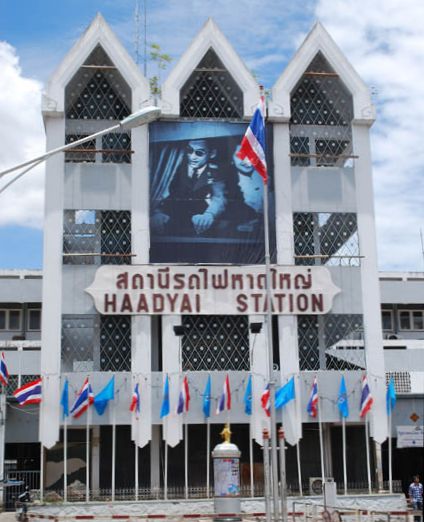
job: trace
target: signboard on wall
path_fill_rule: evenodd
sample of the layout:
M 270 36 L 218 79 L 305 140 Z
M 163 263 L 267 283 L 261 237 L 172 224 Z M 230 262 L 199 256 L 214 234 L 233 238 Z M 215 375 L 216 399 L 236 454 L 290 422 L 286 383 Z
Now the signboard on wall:
M 264 263 L 263 188 L 263 180 L 250 163 L 237 158 L 236 153 L 247 127 L 246 123 L 214 121 L 190 121 L 184 122 L 156 122 L 149 127 L 150 211 L 150 263 L 226 263 L 249 264 Z M 270 252 L 275 253 L 275 235 L 274 198 L 272 174 L 272 136 L 267 136 L 268 149 L 267 154 L 269 181 Z
M 234 315 L 263 314 L 267 312 L 267 282 L 264 266 L 253 265 L 247 266 L 192 266 L 168 265 L 111 266 L 101 266 L 97 271 L 94 282 L 86 291 L 93 297 L 98 313 L 110 315 L 150 315 L 154 314 L 179 315 Z M 330 273 L 326 267 L 305 267 L 272 265 L 270 272 L 271 302 L 272 313 L 281 315 L 324 314 L 330 311 L 334 297 L 340 290 L 332 281 Z
M 424 447 L 424 426 L 420 425 L 415 426 L 397 426 L 397 448 Z

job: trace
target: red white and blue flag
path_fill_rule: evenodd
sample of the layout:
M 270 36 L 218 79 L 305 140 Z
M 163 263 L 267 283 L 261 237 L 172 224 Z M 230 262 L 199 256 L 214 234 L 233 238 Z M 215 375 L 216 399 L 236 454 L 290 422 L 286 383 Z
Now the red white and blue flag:
M 254 113 L 251 121 L 241 143 L 240 149 L 237 153 L 237 155 L 242 161 L 247 157 L 255 169 L 261 176 L 265 184 L 268 182 L 267 168 L 265 154 L 265 97 L 261 95 L 259 103 Z
M 370 410 L 373 403 L 373 399 L 371 394 L 366 375 L 363 375 L 361 383 L 361 390 L 360 413 L 360 417 L 363 419 Z
M 0 382 L 6 387 L 8 383 L 9 375 L 5 359 L 5 356 L 3 352 L 2 352 L 0 360 Z
M 135 386 L 132 396 L 131 405 L 130 403 L 130 408 L 129 408 L 131 412 L 135 412 L 136 414 L 140 413 L 140 397 L 139 388 L 139 384 L 138 382 Z
M 186 375 L 183 380 L 178 400 L 177 408 L 176 413 L 178 414 L 187 413 L 189 410 L 190 397 L 188 379 Z
M 94 394 L 87 378 L 86 378 L 80 391 L 69 413 L 75 418 L 79 418 L 89 407 L 89 406 L 93 404 L 94 400 Z
M 268 383 L 267 385 L 262 393 L 261 398 L 261 404 L 267 416 L 270 417 L 270 407 L 271 409 L 270 400 L 270 388 Z
M 223 389 L 223 390 L 218 402 L 216 412 L 217 415 L 223 411 L 227 410 L 227 411 L 231 410 L 231 393 L 230 386 L 229 377 L 227 374 L 224 382 Z
M 311 417 L 316 418 L 318 414 L 318 389 L 317 378 L 315 377 L 313 382 L 309 399 L 307 406 L 307 411 Z
M 40 378 L 36 380 L 28 383 L 15 390 L 13 395 L 17 400 L 20 406 L 24 406 L 30 404 L 39 404 L 42 399 L 42 379 Z

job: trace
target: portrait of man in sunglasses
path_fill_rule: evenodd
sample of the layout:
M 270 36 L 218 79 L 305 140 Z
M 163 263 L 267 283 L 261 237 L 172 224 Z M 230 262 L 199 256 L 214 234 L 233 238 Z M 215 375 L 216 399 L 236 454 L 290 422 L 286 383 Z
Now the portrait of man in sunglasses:
M 151 226 L 157 233 L 164 234 L 176 231 L 200 235 L 207 233 L 214 225 L 218 217 L 224 212 L 226 204 L 226 190 L 224 180 L 215 162 L 217 151 L 211 145 L 211 141 L 204 139 L 194 139 L 187 142 L 183 160 L 175 172 L 169 186 L 169 195 L 162 202 L 151 218 Z

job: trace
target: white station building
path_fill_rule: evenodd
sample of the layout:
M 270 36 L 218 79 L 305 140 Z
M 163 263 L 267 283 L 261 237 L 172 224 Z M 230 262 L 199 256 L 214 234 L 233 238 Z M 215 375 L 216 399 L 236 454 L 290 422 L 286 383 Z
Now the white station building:
M 170 499 L 188 486 L 187 495 L 207 495 L 207 429 L 214 446 L 224 423 L 230 422 L 234 441 L 241 450 L 242 492 L 263 495 L 262 430 L 270 424 L 260 400 L 269 379 L 264 273 L 263 184 L 257 172 L 234 156 L 259 99 L 259 85 L 215 23 L 208 20 L 153 97 L 146 78 L 99 14 L 52 74 L 42 100 L 48 151 L 110 127 L 141 108 L 155 104 L 163 111 L 159 121 L 130 130 L 118 129 L 49 159 L 46 164 L 44 246 L 44 271 L 5 271 L 0 274 L 0 342 L 11 376 L 7 394 L 1 395 L 3 455 L 6 476 L 38 475 L 43 454 L 43 490 L 63 491 L 63 418 L 60 397 L 67 378 L 72 402 L 87 377 L 95 395 L 115 376 L 115 396 L 102 416 L 92 407 L 88 416 L 89 462 L 86 457 L 87 415 L 67 419 L 67 484 L 85 483 L 88 463 L 90 498 L 100 498 L 112 485 L 112 431 L 116 425 L 115 492 L 134 490 L 136 451 L 140 499 L 164 489 Z M 272 280 L 274 377 L 279 387 L 294 377 L 296 398 L 277 411 L 277 421 L 284 426 L 287 444 L 287 479 L 290 492 L 309 492 L 310 478 L 326 476 L 343 486 L 341 418 L 337 403 L 341 376 L 345 377 L 349 410 L 346 426 L 349 491 L 367 490 L 364 420 L 359 417 L 362 375 L 366 374 L 374 403 L 368 416 L 374 490 L 387 489 L 388 471 L 386 389 L 389 378 L 394 377 L 398 399 L 391 424 L 394 449 L 393 478 L 398 489 L 423 467 L 418 432 L 422 435 L 424 350 L 424 273 L 378 273 L 369 132 L 376 117 L 369 90 L 321 24 L 317 22 L 270 91 L 267 120 L 267 149 Z M 41 405 L 19 409 L 10 392 L 41 374 L 44 396 Z M 317 378 L 325 470 L 321 470 L 318 422 L 306 412 L 313 379 Z M 188 376 L 191 400 L 188 414 L 175 414 L 183 377 Z M 232 395 L 231 411 L 215 414 L 217 402 L 228 374 Z M 164 380 L 169 379 L 170 414 L 160 419 Z M 128 411 L 135 384 L 140 384 L 140 416 Z M 211 416 L 205 419 L 203 408 L 205 385 L 211 376 Z M 245 391 L 250 374 L 253 382 L 251 415 L 245 414 Z M 188 460 L 188 485 L 184 476 Z

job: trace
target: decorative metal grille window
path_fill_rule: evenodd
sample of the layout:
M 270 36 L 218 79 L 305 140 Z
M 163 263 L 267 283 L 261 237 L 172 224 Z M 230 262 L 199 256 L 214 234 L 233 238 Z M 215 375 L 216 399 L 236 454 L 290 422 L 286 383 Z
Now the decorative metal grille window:
M 351 124 L 353 117 L 353 103 L 352 96 L 322 54 L 319 52 L 312 61 L 303 75 L 291 95 L 291 118 L 290 127 L 292 166 L 308 166 L 309 164 L 319 166 L 343 166 L 352 156 Z
M 200 371 L 246 371 L 250 370 L 248 318 L 243 316 L 183 316 L 183 324 L 188 332 L 182 338 L 182 364 L 183 370 Z
M 131 139 L 129 134 L 125 133 L 111 133 L 103 136 L 102 139 L 102 159 L 103 163 L 131 163 Z
M 86 162 L 95 163 L 95 140 L 91 140 L 87 142 L 82 144 L 75 147 L 75 150 L 70 150 L 65 152 L 65 162 Z M 73 143 L 74 142 L 87 136 L 82 135 L 67 134 L 65 138 L 65 144 Z
M 121 120 L 130 114 L 131 98 L 131 92 L 123 78 L 110 59 L 101 47 L 97 46 L 71 80 L 65 89 L 65 106 L 66 118 L 86 120 Z
M 18 388 L 18 375 L 9 375 L 9 377 L 6 389 L 6 396 L 8 397 L 12 396 L 14 391 Z
M 101 316 L 100 327 L 100 367 L 101 371 L 131 371 L 131 318 L 127 316 Z
M 131 367 L 131 318 L 126 316 L 100 316 L 92 314 L 85 315 L 63 315 L 62 320 L 62 372 L 118 371 L 130 371 Z
M 64 210 L 64 221 L 63 260 L 64 264 L 131 264 L 131 211 L 69 210 Z
M 388 385 L 391 378 L 393 378 L 395 387 L 395 391 L 398 393 L 411 393 L 411 380 L 410 373 L 406 371 L 396 371 L 394 372 L 386 372 L 386 385 Z
M 294 236 L 296 265 L 306 265 L 323 264 L 329 266 L 339 265 L 344 266 L 359 266 L 360 262 L 359 255 L 359 242 L 356 213 L 299 213 L 293 215 Z
M 222 63 L 213 49 L 210 48 L 191 75 L 180 91 L 180 114 L 182 117 L 195 118 L 235 118 L 240 119 L 243 115 L 243 93 Z
M 328 314 L 324 316 L 304 316 L 298 317 L 298 338 L 299 362 L 301 370 L 349 370 L 365 368 L 365 360 L 362 342 L 363 323 L 362 316 L 358 314 Z

